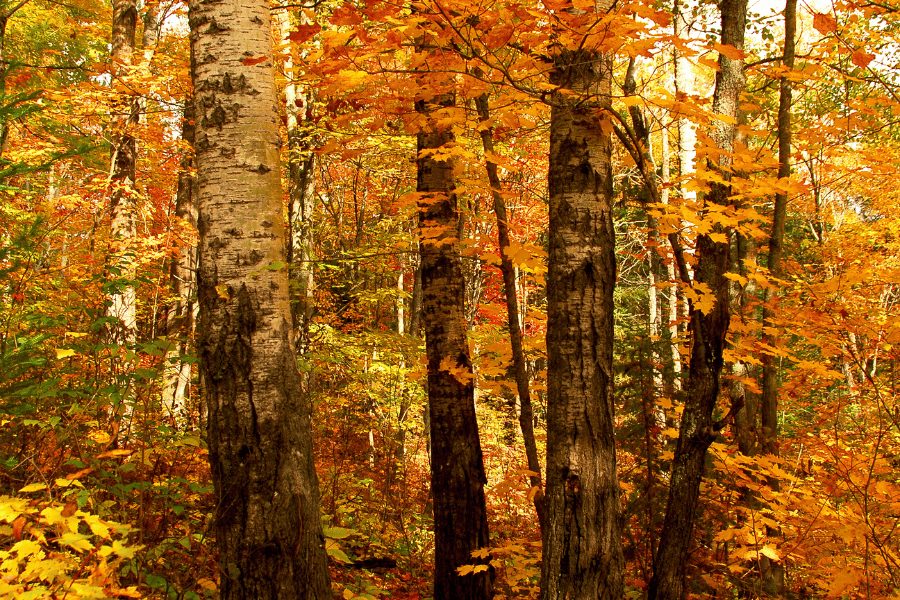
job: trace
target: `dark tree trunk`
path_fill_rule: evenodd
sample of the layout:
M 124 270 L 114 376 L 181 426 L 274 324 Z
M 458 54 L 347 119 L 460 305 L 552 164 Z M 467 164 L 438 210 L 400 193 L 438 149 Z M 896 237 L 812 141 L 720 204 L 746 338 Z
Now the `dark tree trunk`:
M 283 224 L 279 124 L 272 58 L 271 18 L 268 3 L 262 0 L 190 1 L 190 19 L 196 123 L 196 153 L 200 210 L 199 351 L 208 412 L 209 457 L 216 498 L 215 529 L 222 600 L 331 600 L 331 596 L 312 446 L 311 401 L 303 392 L 292 337 L 287 270 L 276 266 L 285 261 L 285 229 Z M 247 56 L 265 59 L 248 66 Z
M 705 284 L 715 297 L 714 305 L 706 314 L 694 305 L 690 307 L 690 330 L 692 337 L 692 350 L 684 392 L 684 405 L 679 436 L 672 466 L 668 504 L 649 589 L 649 600 L 683 600 L 686 568 L 694 528 L 699 492 L 707 450 L 724 423 L 714 421 L 714 412 L 720 389 L 720 377 L 724 364 L 723 354 L 730 315 L 729 285 L 725 275 L 729 262 L 729 243 L 714 241 L 707 233 L 697 237 L 694 282 Z M 733 150 L 739 96 L 744 86 L 743 63 L 720 54 L 713 105 L 713 113 L 730 117 L 729 122 L 717 121 L 712 134 L 713 141 L 722 152 L 717 163 L 710 163 L 710 169 L 718 169 L 725 183 L 713 184 L 705 200 L 706 204 L 730 205 L 730 154 Z M 742 51 L 747 11 L 747 0 L 724 0 L 720 3 L 722 30 L 721 42 Z M 727 240 L 728 232 L 718 227 L 713 233 L 724 233 Z
M 480 133 L 486 157 L 486 169 L 492 190 L 493 205 L 497 220 L 498 242 L 501 263 L 500 268 L 503 279 L 507 310 L 507 315 L 515 378 L 519 400 L 519 424 L 522 431 L 528 469 L 534 474 L 529 477 L 531 485 L 538 488 L 533 500 L 541 532 L 545 529 L 545 506 L 540 463 L 534 430 L 533 409 L 529 386 L 529 380 L 520 323 L 515 271 L 509 252 L 510 242 L 506 205 L 501 193 L 502 187 L 496 163 L 490 157 L 494 154 L 493 129 L 486 126 L 489 119 L 489 104 L 487 94 L 474 99 L 479 117 L 483 123 Z
M 428 121 L 417 137 L 417 191 L 419 195 L 419 221 L 421 232 L 422 324 L 425 336 L 428 367 L 428 392 L 430 417 L 432 489 L 435 529 L 435 600 L 464 600 L 487 599 L 493 596 L 493 570 L 462 576 L 455 571 L 459 567 L 477 562 L 470 553 L 489 546 L 484 488 L 486 480 L 474 405 L 474 375 L 468 347 L 464 300 L 465 289 L 459 252 L 457 203 L 452 159 L 435 160 L 433 149 L 451 149 L 456 144 L 451 127 L 438 127 L 433 111 L 455 107 L 455 95 L 446 93 L 432 99 L 418 101 L 415 108 Z
M 620 509 L 614 434 L 613 362 L 613 292 L 616 280 L 615 239 L 612 216 L 613 194 L 611 164 L 611 141 L 601 125 L 600 103 L 609 98 L 611 79 L 611 61 L 589 51 L 567 51 L 557 57 L 550 82 L 569 89 L 552 97 L 549 169 L 550 221 L 549 225 L 548 320 L 548 415 L 546 509 L 540 599 L 545 600 L 622 599 L 624 558 L 620 533 Z
M 777 455 L 777 389 L 777 357 L 765 352 L 762 356 L 763 381 L 761 403 L 761 410 L 763 433 L 765 437 L 765 451 L 770 454 Z M 786 75 L 780 79 L 780 97 L 778 119 L 779 164 L 778 179 L 790 177 L 791 172 L 791 114 L 792 94 L 791 81 Z M 776 194 L 773 213 L 773 223 L 769 244 L 767 265 L 772 277 L 781 277 L 787 201 L 787 194 Z M 785 68 L 792 70 L 794 65 L 796 20 L 796 0 L 787 0 L 785 11 L 785 29 L 784 64 Z M 765 294 L 767 302 L 763 310 L 764 327 L 773 327 L 774 311 L 769 304 L 775 299 L 770 287 Z M 772 334 L 765 334 L 764 343 L 773 344 L 774 340 Z
M 764 451 L 768 454 L 778 456 L 778 357 L 764 352 L 762 358 L 762 392 L 760 404 L 761 423 L 764 440 Z M 791 157 L 792 135 L 791 127 L 792 87 L 790 78 L 786 74 L 780 78 L 780 93 L 778 119 L 779 163 L 778 179 L 787 179 L 791 173 Z M 785 192 L 775 195 L 772 229 L 770 239 L 767 265 L 771 276 L 778 278 L 782 276 L 782 261 L 788 196 Z M 767 557 L 761 557 L 760 563 L 763 591 L 772 596 L 782 596 L 785 588 L 785 564 L 775 562 Z M 796 0 L 787 0 L 784 13 L 785 33 L 783 65 L 789 72 L 794 69 L 796 21 Z M 775 326 L 773 322 L 775 315 L 773 304 L 777 299 L 772 287 L 766 289 L 766 301 L 763 308 L 764 344 L 775 346 L 774 334 L 770 333 Z M 779 488 L 779 480 L 773 478 L 768 481 L 775 491 Z M 768 528 L 769 535 L 778 536 L 777 530 Z

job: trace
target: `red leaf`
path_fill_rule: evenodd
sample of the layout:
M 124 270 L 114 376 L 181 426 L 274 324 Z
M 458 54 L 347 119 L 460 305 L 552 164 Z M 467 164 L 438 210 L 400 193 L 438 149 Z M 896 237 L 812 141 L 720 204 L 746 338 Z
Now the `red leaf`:
M 261 63 L 267 60 L 269 56 L 261 56 L 263 57 L 251 58 L 246 58 L 241 60 L 242 64 L 246 66 L 253 66 Z
M 317 24 L 310 25 L 299 25 L 296 30 L 289 33 L 286 37 L 290 40 L 299 43 L 305 42 L 317 34 L 321 30 L 321 26 Z

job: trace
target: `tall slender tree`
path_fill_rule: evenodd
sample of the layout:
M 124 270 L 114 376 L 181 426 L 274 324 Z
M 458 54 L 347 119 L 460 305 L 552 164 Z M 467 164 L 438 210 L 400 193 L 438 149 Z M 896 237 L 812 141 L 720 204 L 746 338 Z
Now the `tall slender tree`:
M 790 74 L 794 67 L 795 57 L 796 15 L 797 0 L 786 0 L 784 12 L 785 34 L 782 62 L 786 71 L 779 81 L 778 135 L 779 163 L 778 177 L 781 181 L 789 178 L 791 174 L 792 120 L 792 85 Z M 760 400 L 761 425 L 764 438 L 764 452 L 775 456 L 779 454 L 777 438 L 779 431 L 777 415 L 778 411 L 778 358 L 765 352 L 762 356 L 762 394 Z M 782 277 L 782 261 L 788 199 L 787 193 L 781 192 L 775 195 L 772 229 L 769 242 L 767 266 L 772 277 Z M 783 563 L 773 561 L 767 557 L 761 557 L 762 585 L 765 592 L 771 595 L 782 595 L 785 587 L 785 571 Z M 775 312 L 772 303 L 777 299 L 773 288 L 767 288 L 763 314 L 764 344 L 773 348 L 777 342 L 773 333 Z M 775 479 L 770 479 L 770 484 L 777 490 L 779 482 Z M 778 535 L 774 528 L 770 528 L 769 535 Z
M 284 89 L 288 146 L 289 201 L 288 206 L 288 260 L 292 285 L 292 313 L 301 351 L 305 351 L 309 344 L 309 329 L 314 308 L 312 298 L 314 273 L 310 262 L 314 228 L 313 217 L 315 210 L 315 155 L 312 151 L 311 137 L 308 131 L 308 121 L 312 115 L 312 92 L 301 87 L 292 80 L 294 59 L 289 52 L 285 58 L 283 66 L 287 79 Z M 276 18 L 281 35 L 285 37 L 290 34 L 291 22 L 287 8 L 278 11 Z M 301 12 L 300 25 L 309 25 L 309 19 Z
M 533 488 L 537 488 L 533 500 L 541 531 L 544 529 L 545 509 L 541 468 L 534 429 L 534 418 L 520 316 L 515 268 L 510 255 L 510 238 L 506 203 L 503 197 L 498 167 L 493 158 L 495 150 L 493 136 L 493 128 L 489 126 L 490 118 L 488 94 L 483 94 L 475 99 L 476 109 L 482 125 L 479 130 L 485 155 L 486 170 L 492 193 L 493 206 L 497 220 L 498 246 L 500 253 L 500 267 L 506 301 L 508 326 L 515 378 L 519 400 L 519 421 L 525 447 L 527 466 L 530 473 L 530 482 Z
M 681 600 L 684 596 L 686 566 L 692 539 L 700 487 L 708 448 L 726 421 L 713 419 L 720 388 L 720 378 L 724 364 L 723 354 L 730 316 L 729 284 L 725 276 L 729 263 L 728 232 L 717 225 L 712 232 L 697 235 L 693 285 L 702 284 L 714 295 L 714 305 L 703 310 L 692 302 L 689 311 L 692 343 L 679 436 L 673 460 L 666 513 L 649 589 L 649 600 Z M 744 87 L 743 60 L 720 53 L 712 108 L 714 113 L 726 118 L 715 120 L 711 136 L 718 151 L 707 167 L 718 172 L 723 183 L 714 183 L 703 201 L 708 205 L 726 206 L 733 203 L 730 184 L 739 96 Z M 743 51 L 748 0 L 724 0 L 720 3 L 721 19 L 721 44 Z M 691 283 L 683 255 L 680 260 L 681 277 L 685 283 Z
M 312 448 L 311 401 L 303 392 L 292 337 L 282 206 L 279 121 L 276 105 L 270 9 L 265 0 L 191 0 L 189 16 L 193 57 L 200 242 L 199 297 L 199 351 L 208 412 L 209 457 L 216 498 L 215 529 L 219 553 L 221 598 L 231 600 L 305 599 L 322 600 L 331 597 Z
M 124 94 L 119 103 L 120 116 L 113 125 L 109 178 L 111 186 L 110 195 L 110 236 L 112 240 L 111 250 L 113 266 L 119 275 L 127 276 L 131 261 L 126 255 L 127 245 L 136 235 L 134 213 L 137 144 L 132 129 L 136 123 L 137 115 L 132 110 L 133 98 L 128 94 Z M 118 82 L 127 75 L 133 60 L 138 12 L 135 0 L 116 0 L 113 4 L 112 35 L 110 56 L 114 81 Z M 133 284 L 127 284 L 111 291 L 108 298 L 109 306 L 107 314 L 119 321 L 109 327 L 110 340 L 116 343 L 134 342 L 136 322 L 136 293 Z
M 488 528 L 484 490 L 486 479 L 475 411 L 474 395 L 475 381 L 467 336 L 467 322 L 464 305 L 465 291 L 458 236 L 460 218 L 457 203 L 453 153 L 456 146 L 455 135 L 447 120 L 456 114 L 456 93 L 452 91 L 453 81 L 439 75 L 421 75 L 419 79 L 421 98 L 414 104 L 422 122 L 417 137 L 417 182 L 422 288 L 421 320 L 426 342 L 428 401 L 431 447 L 430 451 L 435 530 L 435 600 L 487 599 L 493 596 L 493 568 L 461 577 L 456 568 L 473 563 L 472 552 L 489 546 Z
M 558 88 L 552 97 L 549 166 L 549 196 L 550 200 L 548 293 L 548 379 L 546 525 L 544 532 L 540 598 L 544 600 L 622 598 L 624 561 L 620 532 L 620 509 L 614 431 L 613 366 L 614 319 L 613 294 L 616 279 L 615 238 L 612 215 L 613 187 L 609 126 L 603 127 L 601 107 L 609 103 L 613 65 L 608 55 L 585 47 L 575 50 L 564 50 L 556 56 L 549 81 Z
M 187 400 L 190 394 L 191 363 L 180 359 L 188 350 L 188 340 L 195 328 L 196 294 L 197 245 L 180 239 L 178 253 L 173 259 L 170 268 L 170 284 L 174 299 L 167 309 L 166 320 L 166 334 L 174 341 L 174 347 L 167 352 L 163 387 L 161 391 L 163 404 L 172 418 L 181 426 L 188 423 Z M 175 215 L 182 225 L 197 226 L 197 182 L 194 170 L 193 148 L 195 132 L 193 99 L 188 99 L 185 104 L 185 111 L 182 124 L 182 140 L 188 147 L 184 148 L 177 182 Z

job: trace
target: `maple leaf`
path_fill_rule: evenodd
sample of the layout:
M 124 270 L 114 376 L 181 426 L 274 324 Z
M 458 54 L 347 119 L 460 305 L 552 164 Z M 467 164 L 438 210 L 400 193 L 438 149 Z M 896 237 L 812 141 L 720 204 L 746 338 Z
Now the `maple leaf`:
M 735 60 L 743 60 L 745 57 L 745 53 L 741 50 L 738 49 L 733 46 L 716 43 L 713 46 L 716 51 L 730 59 Z
M 835 18 L 823 13 L 815 13 L 813 25 L 816 30 L 823 35 L 837 31 L 837 22 Z
M 300 25 L 286 36 L 286 39 L 299 43 L 302 43 L 307 41 L 321 31 L 321 26 L 318 24 L 312 24 L 308 25 Z
M 763 555 L 775 561 L 780 561 L 781 558 L 773 544 L 766 544 L 759 549 L 759 554 Z
M 851 60 L 853 64 L 861 68 L 866 68 L 875 58 L 875 54 L 870 54 L 859 51 L 854 51 L 851 56 Z

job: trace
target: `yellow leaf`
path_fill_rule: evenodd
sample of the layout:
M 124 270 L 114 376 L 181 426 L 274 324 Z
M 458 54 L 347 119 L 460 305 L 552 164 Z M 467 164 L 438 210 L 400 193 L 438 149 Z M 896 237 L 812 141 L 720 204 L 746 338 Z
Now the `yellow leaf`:
M 88 539 L 88 536 L 81 534 L 70 532 L 64 534 L 57 539 L 58 543 L 68 546 L 78 551 L 89 551 L 93 549 L 93 546 Z
M 34 483 L 36 484 L 31 484 L 24 487 L 19 490 L 19 493 L 25 493 L 37 491 L 47 488 L 47 485 L 42 483 Z
M 15 552 L 18 556 L 20 560 L 38 553 L 41 549 L 40 544 L 32 540 L 22 540 L 13 545 L 10 552 Z
M 96 515 L 89 515 L 85 517 L 85 521 L 88 525 L 94 534 L 104 538 L 108 538 L 110 534 L 109 528 L 103 523 L 100 520 Z
M 137 550 L 141 548 L 141 546 L 127 546 L 122 542 L 117 540 L 112 542 L 112 551 L 119 556 L 123 558 L 128 559 L 133 558 Z
M 41 514 L 47 524 L 54 525 L 62 521 L 63 519 L 61 511 L 51 507 L 45 507 L 41 512 Z
M 767 544 L 760 548 L 759 553 L 775 561 L 780 561 L 781 558 L 776 549 L 774 544 Z
M 77 355 L 76 354 L 75 350 L 66 348 L 58 348 L 54 351 L 56 351 L 56 355 L 57 359 L 61 359 L 73 356 Z

